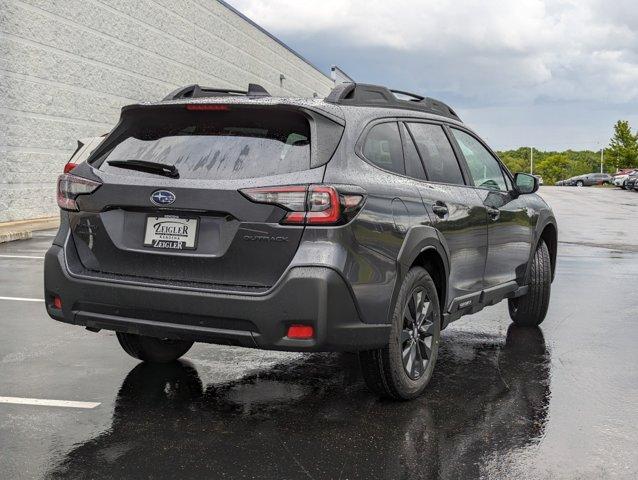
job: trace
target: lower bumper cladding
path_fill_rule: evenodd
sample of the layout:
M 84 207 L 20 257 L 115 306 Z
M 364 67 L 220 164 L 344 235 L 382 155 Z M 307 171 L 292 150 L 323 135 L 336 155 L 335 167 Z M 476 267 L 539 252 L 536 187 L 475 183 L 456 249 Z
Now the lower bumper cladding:
M 361 321 L 351 293 L 342 277 L 332 268 L 311 266 L 291 268 L 277 285 L 266 293 L 249 295 L 180 290 L 150 285 L 133 285 L 76 277 L 67 270 L 64 249 L 54 244 L 45 256 L 45 295 L 47 312 L 52 318 L 64 322 L 84 326 L 92 330 L 104 329 L 165 338 L 185 339 L 194 341 L 275 350 L 298 351 L 354 351 L 380 347 L 387 344 L 390 325 L 368 324 Z

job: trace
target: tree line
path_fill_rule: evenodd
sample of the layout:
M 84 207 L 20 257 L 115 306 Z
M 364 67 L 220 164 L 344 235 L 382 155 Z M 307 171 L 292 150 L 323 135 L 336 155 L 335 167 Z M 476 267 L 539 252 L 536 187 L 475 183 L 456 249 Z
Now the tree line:
M 542 176 L 545 184 L 553 184 L 557 181 L 579 175 L 600 171 L 600 151 L 582 150 L 550 151 L 542 151 L 534 149 L 533 156 L 534 162 L 533 173 Z M 614 125 L 614 134 L 604 152 L 603 172 L 612 173 L 624 168 L 638 167 L 638 131 L 634 134 L 628 121 L 620 120 Z M 530 172 L 530 147 L 521 147 L 517 149 L 497 152 L 500 158 L 512 172 Z

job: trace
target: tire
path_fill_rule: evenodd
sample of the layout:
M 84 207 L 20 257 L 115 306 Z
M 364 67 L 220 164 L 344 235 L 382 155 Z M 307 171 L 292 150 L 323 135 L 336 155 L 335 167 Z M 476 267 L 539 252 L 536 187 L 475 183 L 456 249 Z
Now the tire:
M 382 397 L 400 400 L 409 400 L 418 396 L 424 391 L 432 376 L 437 355 L 440 339 L 441 314 L 436 286 L 428 272 L 420 267 L 413 267 L 406 275 L 401 286 L 392 314 L 390 336 L 387 344 L 384 348 L 360 352 L 359 357 L 364 380 L 371 391 Z
M 582 187 L 584 186 L 584 182 L 582 181 L 577 181 L 576 184 L 577 187 Z
M 514 298 L 508 300 L 509 310 L 510 317 L 516 325 L 528 327 L 540 325 L 545 318 L 548 308 L 550 299 L 552 275 L 549 251 L 545 243 L 542 239 L 538 246 L 532 261 L 528 293 L 522 297 Z
M 117 338 L 124 351 L 134 358 L 147 362 L 156 363 L 169 363 L 178 359 L 186 353 L 192 346 L 194 342 L 183 340 L 163 339 L 121 332 L 116 332 Z

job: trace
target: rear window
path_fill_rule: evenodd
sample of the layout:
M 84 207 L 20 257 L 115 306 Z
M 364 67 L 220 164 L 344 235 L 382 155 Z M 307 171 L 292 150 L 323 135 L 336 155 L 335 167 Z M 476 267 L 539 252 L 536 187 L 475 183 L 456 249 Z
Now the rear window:
M 115 167 L 108 164 L 109 160 L 139 160 L 174 165 L 179 170 L 180 178 L 195 179 L 238 179 L 259 177 L 305 170 L 310 168 L 310 130 L 308 120 L 301 113 L 261 108 L 238 108 L 225 111 L 191 111 L 181 106 L 177 108 L 150 109 L 128 112 L 128 116 L 118 129 L 123 133 L 116 136 L 114 145 L 90 163 L 100 164 L 99 170 L 122 175 L 153 176 L 153 174 Z

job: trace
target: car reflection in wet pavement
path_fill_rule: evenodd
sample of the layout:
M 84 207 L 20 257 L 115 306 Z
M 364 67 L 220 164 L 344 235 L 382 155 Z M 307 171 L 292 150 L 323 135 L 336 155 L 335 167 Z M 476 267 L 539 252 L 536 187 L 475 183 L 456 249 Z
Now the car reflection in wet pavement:
M 315 354 L 230 383 L 204 386 L 196 368 L 186 360 L 163 366 L 140 363 L 127 374 L 116 398 L 111 429 L 71 450 L 48 474 L 53 477 L 68 478 L 83 472 L 93 478 L 157 477 L 180 478 L 222 478 L 477 478 L 493 459 L 535 443 L 543 434 L 550 395 L 549 356 L 541 329 L 522 329 L 511 325 L 506 337 L 457 333 L 442 347 L 438 370 L 425 396 L 413 402 L 381 402 L 372 397 L 362 384 L 355 355 Z

